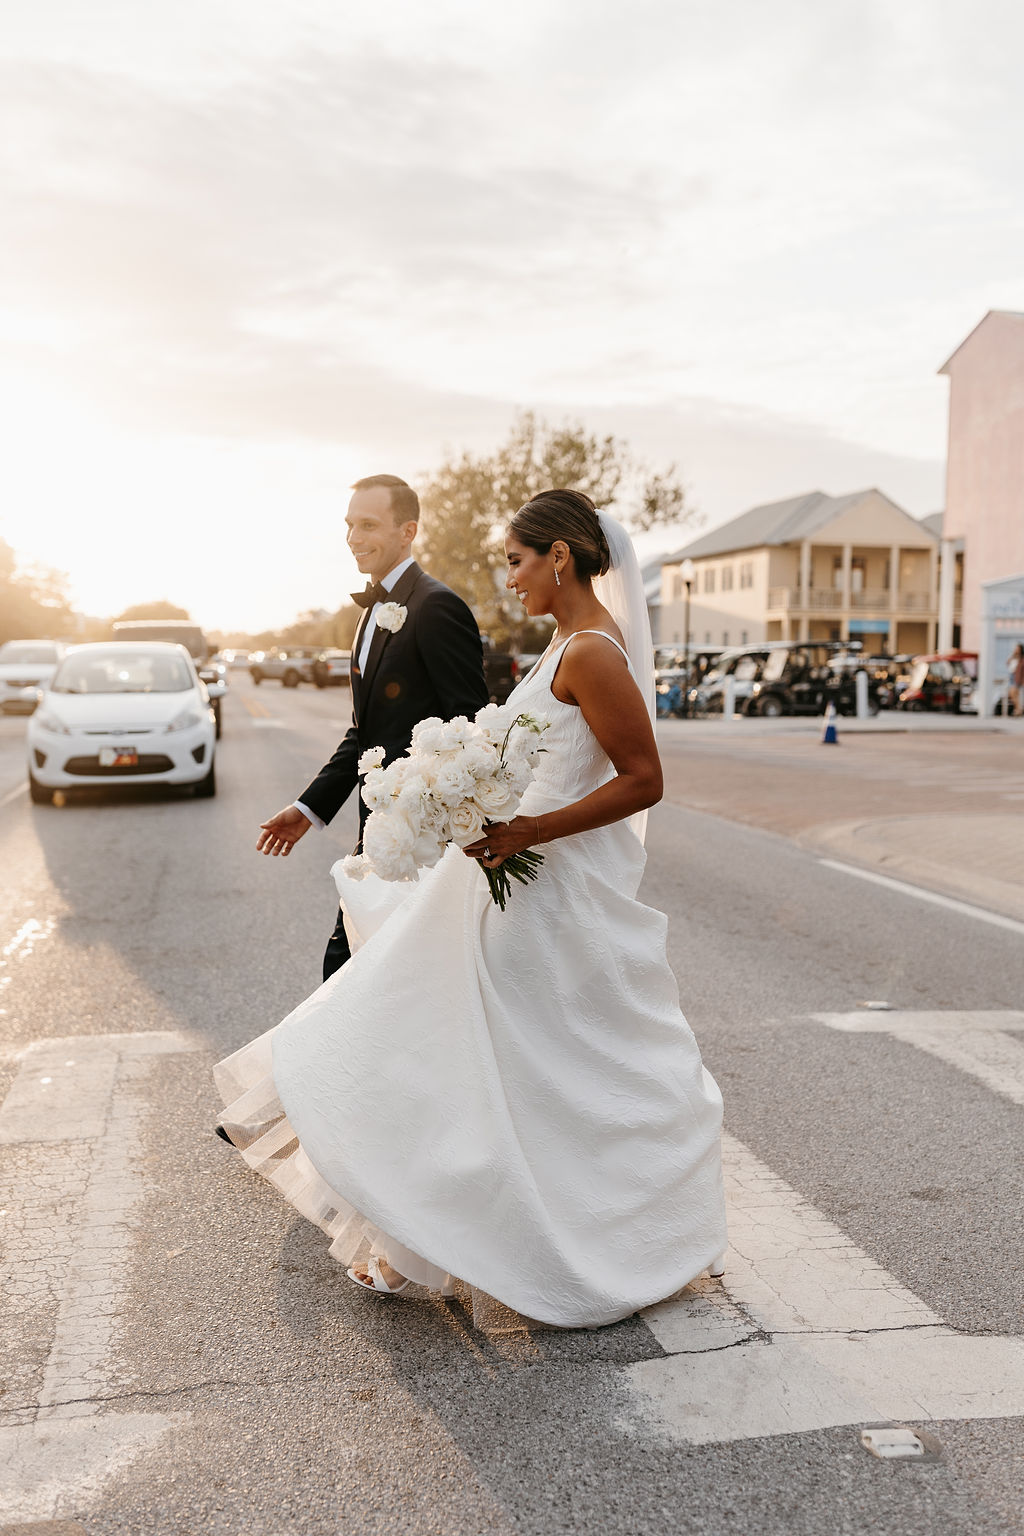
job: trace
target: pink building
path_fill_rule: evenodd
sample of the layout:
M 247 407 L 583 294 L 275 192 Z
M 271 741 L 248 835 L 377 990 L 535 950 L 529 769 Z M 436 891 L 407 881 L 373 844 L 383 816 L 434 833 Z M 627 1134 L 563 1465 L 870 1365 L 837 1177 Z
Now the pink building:
M 943 523 L 939 618 L 939 646 L 948 649 L 953 636 L 955 550 L 963 540 L 963 604 L 961 646 L 969 650 L 982 649 L 982 584 L 1024 574 L 1024 313 L 990 310 L 939 371 L 950 378 L 950 398 L 946 508 Z

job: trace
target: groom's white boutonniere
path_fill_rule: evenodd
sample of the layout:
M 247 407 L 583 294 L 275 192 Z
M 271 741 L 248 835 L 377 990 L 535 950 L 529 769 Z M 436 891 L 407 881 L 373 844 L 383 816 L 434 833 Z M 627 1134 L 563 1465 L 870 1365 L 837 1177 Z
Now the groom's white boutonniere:
M 378 627 L 391 633 L 397 633 L 405 625 L 408 609 L 404 606 L 394 602 L 386 602 L 381 605 L 376 616 L 376 623 Z

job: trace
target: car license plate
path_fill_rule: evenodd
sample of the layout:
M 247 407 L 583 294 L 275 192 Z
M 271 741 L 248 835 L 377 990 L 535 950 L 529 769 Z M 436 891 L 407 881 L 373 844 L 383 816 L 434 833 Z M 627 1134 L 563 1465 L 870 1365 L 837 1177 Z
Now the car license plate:
M 101 767 L 135 767 L 138 763 L 138 749 L 129 745 L 128 747 L 113 747 L 101 748 L 99 752 L 99 762 Z

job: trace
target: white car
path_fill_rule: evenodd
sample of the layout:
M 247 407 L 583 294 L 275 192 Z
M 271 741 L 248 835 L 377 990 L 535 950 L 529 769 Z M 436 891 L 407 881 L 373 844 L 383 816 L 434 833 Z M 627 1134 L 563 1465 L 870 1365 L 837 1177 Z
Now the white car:
M 163 642 L 124 642 L 84 644 L 67 649 L 27 728 L 30 793 L 34 803 L 50 803 L 54 791 L 116 783 L 193 785 L 197 796 L 215 795 L 215 723 L 209 700 L 188 651 L 180 645 Z
M 61 643 L 45 640 L 12 640 L 0 645 L 0 712 L 30 714 L 35 710 L 38 700 L 39 690 L 49 682 L 65 650 Z

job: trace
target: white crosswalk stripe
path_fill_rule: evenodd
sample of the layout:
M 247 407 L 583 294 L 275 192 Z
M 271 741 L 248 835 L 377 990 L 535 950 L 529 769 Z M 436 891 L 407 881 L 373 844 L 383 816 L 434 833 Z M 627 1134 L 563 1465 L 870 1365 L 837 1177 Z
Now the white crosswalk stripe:
M 20 1070 L 0 1111 L 0 1144 L 14 1186 L 3 1211 L 5 1314 L 9 1327 L 37 1332 L 39 1320 L 56 1313 L 47 1360 L 23 1360 L 19 1381 L 8 1381 L 0 1421 L 0 1510 L 7 1519 L 47 1520 L 96 1491 L 121 1467 L 183 1417 L 148 1413 L 103 1413 L 118 1338 L 117 1315 L 127 1284 L 136 1212 L 144 1206 L 145 1182 L 137 1150 L 147 1107 L 146 1080 L 153 1058 L 202 1048 L 189 1037 L 172 1031 L 146 1034 L 91 1036 L 41 1042 L 22 1053 Z
M 832 1029 L 848 1033 L 883 1034 L 898 1039 L 930 1054 L 972 1076 L 994 1092 L 1024 1107 L 1024 1011 L 892 1011 L 816 1014 L 818 1021 Z
M 964 1419 L 1024 1415 L 1024 1339 L 962 1336 L 741 1144 L 729 1136 L 724 1143 L 731 1242 L 725 1284 L 704 1280 L 643 1315 L 667 1355 L 624 1370 L 634 1409 L 624 1427 L 637 1434 L 655 1422 L 666 1434 L 691 1444 L 707 1444 L 887 1420 Z M 45 1041 L 23 1053 L 18 1074 L 0 1111 L 0 1153 L 12 1166 L 17 1188 L 5 1214 L 8 1316 L 29 1324 L 49 1307 L 52 1343 L 47 1357 L 10 1383 L 0 1418 L 0 1507 L 11 1520 L 55 1519 L 70 1497 L 80 1503 L 185 1415 L 103 1412 L 118 1341 L 117 1312 L 126 1287 L 134 1224 L 144 1207 L 144 1170 L 135 1153 L 147 1105 L 147 1077 L 153 1057 L 200 1049 L 189 1036 L 167 1032 Z M 891 1034 L 933 1053 L 1020 1103 L 1023 1014 L 863 1014 L 819 1016 L 822 1025 L 847 1032 Z
M 888 1420 L 972 1419 L 1024 1415 L 1024 1338 L 967 1337 L 950 1327 L 738 1142 L 725 1138 L 730 1244 L 724 1285 L 706 1280 L 643 1315 L 669 1357 L 635 1364 L 625 1372 L 640 1419 L 689 1444 L 707 1444 Z

